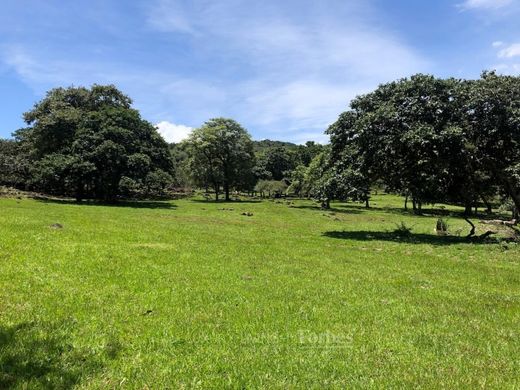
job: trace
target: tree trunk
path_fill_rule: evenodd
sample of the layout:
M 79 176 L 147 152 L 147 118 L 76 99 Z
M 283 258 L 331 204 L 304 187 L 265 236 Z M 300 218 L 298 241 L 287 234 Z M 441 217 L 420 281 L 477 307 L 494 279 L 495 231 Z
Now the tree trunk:
M 370 208 L 370 205 L 368 197 L 365 201 L 365 208 L 368 208 L 366 209 Z
M 512 197 L 514 203 L 513 212 L 514 219 L 518 219 L 519 218 L 520 206 L 520 194 L 515 194 Z
M 464 216 L 468 216 L 472 215 L 472 205 L 469 203 L 468 202 L 465 206 Z
M 215 201 L 217 201 L 218 203 L 219 197 L 219 185 L 214 184 L 216 185 L 214 185 L 215 195 Z
M 474 224 L 467 218 L 464 218 L 467 223 L 470 224 L 471 228 L 471 230 L 469 234 L 468 234 L 466 238 L 472 238 L 470 237 L 474 236 L 476 228 Z
M 406 194 L 404 207 L 405 211 L 408 211 L 408 204 L 409 196 L 407 195 Z
M 414 199 L 416 198 L 412 198 L 413 210 L 414 214 L 418 215 L 422 215 L 422 202 L 419 200 Z
M 491 205 L 484 196 L 480 195 L 482 196 L 480 196 L 482 200 L 486 207 L 486 212 L 487 214 L 491 214 L 492 212 L 492 207 Z
M 84 189 L 82 185 L 79 185 L 77 188 L 75 198 L 76 198 L 76 202 L 82 202 L 82 201 L 84 197 Z
M 513 209 L 513 219 L 518 219 L 520 208 L 520 189 L 515 188 L 515 185 L 510 182 L 510 181 L 506 179 L 507 180 L 503 180 L 504 183 L 507 191 L 512 199 L 515 207 Z
M 225 201 L 230 201 L 230 192 L 229 183 L 225 182 L 224 185 L 225 197 Z

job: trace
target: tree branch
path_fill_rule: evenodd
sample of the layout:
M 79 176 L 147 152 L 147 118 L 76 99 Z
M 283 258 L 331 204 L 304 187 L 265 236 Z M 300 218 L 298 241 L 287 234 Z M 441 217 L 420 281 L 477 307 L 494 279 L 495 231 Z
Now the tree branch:
M 467 223 L 471 225 L 471 229 L 470 233 L 466 236 L 466 238 L 470 238 L 474 236 L 475 234 L 476 227 L 475 226 L 468 218 L 464 218 L 464 219 Z

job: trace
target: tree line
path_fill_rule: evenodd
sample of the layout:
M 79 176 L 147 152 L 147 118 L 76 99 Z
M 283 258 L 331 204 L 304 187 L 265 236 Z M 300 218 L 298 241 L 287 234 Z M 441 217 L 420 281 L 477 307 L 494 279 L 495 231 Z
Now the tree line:
M 326 163 L 326 172 L 321 179 L 321 196 L 328 198 L 363 200 L 368 201 L 371 187 L 377 183 L 388 191 L 400 194 L 411 200 L 415 212 L 420 214 L 424 203 L 452 203 L 464 206 L 467 215 L 478 204 L 483 203 L 489 211 L 492 199 L 500 199 L 502 203 L 510 202 L 516 219 L 520 208 L 520 77 L 498 75 L 493 72 L 484 72 L 479 80 L 442 79 L 426 75 L 419 75 L 382 85 L 373 92 L 354 99 L 349 107 L 327 131 L 331 138 L 331 147 Z
M 186 141 L 171 145 L 172 154 L 177 168 L 177 183 L 182 187 L 196 186 L 212 192 L 218 201 L 221 191 L 225 200 L 230 200 L 230 191 L 240 191 L 261 196 L 284 196 L 288 191 L 292 194 L 300 195 L 299 190 L 291 191 L 291 184 L 295 182 L 295 173 L 307 168 L 315 157 L 327 148 L 310 140 L 305 145 L 297 145 L 287 142 L 266 140 L 260 141 L 253 141 L 247 131 L 234 120 L 222 118 L 217 118 L 208 121 L 201 127 L 193 131 Z
M 90 88 L 76 87 L 53 89 L 29 111 L 22 115 L 27 127 L 15 131 L 11 140 L 0 140 L 0 185 L 57 196 L 114 201 L 120 198 L 145 198 L 167 196 L 175 189 L 195 186 L 213 192 L 217 200 L 221 194 L 229 201 L 231 191 L 255 192 L 255 188 L 268 184 L 269 190 L 276 188 L 273 193 L 284 193 L 290 183 L 291 172 L 297 167 L 307 165 L 324 147 L 313 142 L 302 145 L 267 140 L 253 141 L 249 133 L 234 120 L 225 118 L 211 119 L 192 132 L 187 140 L 181 143 L 168 145 L 152 124 L 142 118 L 137 110 L 132 107 L 132 100 L 113 86 L 94 85 Z
M 45 97 L 23 116 L 27 126 L 14 132 L 14 140 L 3 140 L 0 144 L 0 184 L 61 196 L 70 196 L 79 199 L 99 199 L 110 201 L 135 192 L 151 195 L 162 192 L 171 181 L 174 169 L 167 144 L 152 124 L 142 119 L 138 111 L 131 107 L 132 100 L 113 86 L 95 85 L 91 88 L 59 88 L 49 91 Z
M 164 196 L 174 188 L 196 187 L 229 200 L 233 191 L 243 191 L 262 196 L 280 196 L 286 194 L 322 200 L 323 207 L 328 207 L 332 199 L 364 202 L 369 207 L 371 191 L 376 188 L 403 195 L 416 213 L 420 214 L 424 204 L 449 203 L 463 205 L 468 215 L 475 206 L 483 204 L 489 211 L 494 202 L 509 203 L 517 217 L 520 203 L 520 77 L 498 75 L 493 72 L 485 72 L 478 80 L 444 79 L 422 74 L 381 85 L 373 92 L 357 97 L 326 131 L 331 143 L 325 146 L 311 142 L 301 145 L 266 140 L 254 142 L 247 130 L 234 120 L 225 118 L 211 118 L 181 143 L 168 145 L 153 125 L 141 118 L 139 112 L 133 108 L 131 99 L 113 86 L 54 88 L 23 117 L 28 127 L 15 131 L 13 140 L 0 140 L 0 184 L 57 195 L 86 199 L 114 200 L 120 197 L 143 197 Z

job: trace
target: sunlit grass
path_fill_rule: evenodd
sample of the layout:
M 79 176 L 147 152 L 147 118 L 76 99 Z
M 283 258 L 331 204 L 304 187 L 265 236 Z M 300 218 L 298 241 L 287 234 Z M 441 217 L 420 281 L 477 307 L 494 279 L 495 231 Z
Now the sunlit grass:
M 112 387 L 145 388 L 212 387 L 341 388 L 350 387 L 471 388 L 482 387 L 511 388 L 520 387 L 520 246 L 510 243 L 470 243 L 461 238 L 439 237 L 434 234 L 436 216 L 417 217 L 402 211 L 403 200 L 392 196 L 376 196 L 371 211 L 356 204 L 333 204 L 333 211 L 324 212 L 308 201 L 212 203 L 199 200 L 184 200 L 108 206 L 0 198 L 0 388 Z M 464 236 L 469 227 L 460 217 L 448 217 L 450 230 Z M 392 233 L 401 221 L 413 230 L 406 238 Z M 64 228 L 50 228 L 58 222 Z

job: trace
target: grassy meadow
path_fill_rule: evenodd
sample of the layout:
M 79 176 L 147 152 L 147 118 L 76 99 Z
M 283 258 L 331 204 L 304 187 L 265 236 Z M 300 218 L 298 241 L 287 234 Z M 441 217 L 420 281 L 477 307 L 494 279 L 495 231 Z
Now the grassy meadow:
M 414 216 L 403 211 L 403 199 L 388 195 L 377 195 L 369 211 L 357 204 L 333 203 L 332 211 L 322 211 L 311 201 L 273 201 L 209 202 L 199 199 L 107 205 L 26 199 L 0 199 L 0 388 L 281 388 L 520 388 L 520 245 L 511 243 L 470 243 L 463 239 L 470 226 L 455 214 L 447 219 L 452 232 L 461 231 L 461 238 L 435 236 L 436 215 Z M 410 236 L 392 233 L 402 221 L 413 230 Z

